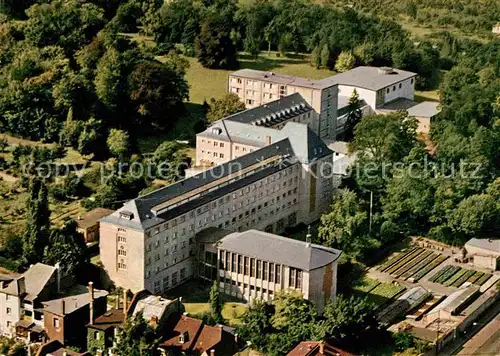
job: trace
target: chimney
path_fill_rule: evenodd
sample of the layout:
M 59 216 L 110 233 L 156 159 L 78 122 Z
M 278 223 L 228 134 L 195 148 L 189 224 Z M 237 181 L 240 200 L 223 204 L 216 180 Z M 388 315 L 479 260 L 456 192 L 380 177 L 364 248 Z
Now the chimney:
M 311 227 L 309 224 L 308 229 L 308 231 L 306 235 L 306 247 L 309 248 L 311 244 L 311 240 L 312 236 L 311 231 Z
M 156 328 L 158 325 L 158 316 L 154 315 L 151 318 L 150 323 L 151 327 Z
M 324 343 L 323 341 L 319 343 L 319 351 L 320 355 L 324 355 Z
M 94 293 L 93 282 L 91 281 L 90 280 L 88 284 L 89 294 L 89 309 L 90 313 L 89 318 L 89 324 L 92 325 L 94 321 Z
M 212 349 L 210 351 L 210 356 L 215 356 L 215 351 L 216 350 Z
M 271 136 L 266 136 L 266 145 L 270 145 L 271 143 Z
M 26 293 L 25 278 L 23 275 L 22 277 L 18 278 L 17 281 L 17 285 L 19 294 L 23 294 Z
M 55 271 L 56 275 L 57 287 L 57 291 L 58 293 L 61 292 L 62 289 L 61 284 L 61 268 L 59 263 L 56 263 L 54 267 L 57 269 Z

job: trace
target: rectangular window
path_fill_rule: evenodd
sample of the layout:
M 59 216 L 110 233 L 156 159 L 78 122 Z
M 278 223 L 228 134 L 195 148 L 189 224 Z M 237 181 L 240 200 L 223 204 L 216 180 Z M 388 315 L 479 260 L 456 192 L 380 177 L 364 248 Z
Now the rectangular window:
M 256 278 L 261 279 L 262 277 L 262 270 L 261 263 L 263 263 L 259 260 L 257 260 L 256 263 Z
M 302 272 L 301 270 L 297 270 L 296 287 L 296 288 L 301 289 L 302 289 Z
M 274 263 L 269 263 L 269 281 L 274 283 L 275 281 L 275 267 Z
M 281 267 L 280 265 L 276 265 L 275 284 L 276 283 L 281 283 Z
M 225 269 L 225 253 L 224 251 L 220 251 L 220 261 L 219 268 L 221 269 Z
M 244 270 L 243 274 L 245 275 L 249 275 L 249 259 L 248 257 L 244 257 Z
M 175 273 L 172 273 L 171 279 L 172 281 L 172 285 L 176 285 L 178 281 L 178 276 L 177 272 L 173 272 Z
M 55 328 L 59 328 L 59 320 L 58 318 L 54 318 L 53 321 L 53 325 Z
M 295 288 L 296 282 L 296 274 L 297 270 L 293 268 L 290 268 L 289 285 L 289 287 L 294 288 Z
M 186 268 L 181 268 L 180 271 L 180 280 L 184 280 L 186 277 Z
M 159 281 L 154 281 L 154 291 L 156 294 L 160 293 L 161 289 L 160 281 L 158 280 Z
M 167 276 L 163 278 L 163 290 L 166 291 L 168 290 L 169 286 L 169 276 Z
M 243 274 L 243 257 L 240 255 L 238 255 L 238 269 L 237 273 L 241 274 L 242 272 Z
M 236 268 L 236 255 L 234 254 L 232 254 L 232 263 L 231 272 L 235 272 L 237 271 Z
M 268 266 L 267 262 L 263 262 L 263 275 L 262 279 L 264 280 L 268 280 Z
M 255 260 L 256 259 L 252 258 L 250 260 L 250 277 L 255 277 L 256 273 L 256 265 Z

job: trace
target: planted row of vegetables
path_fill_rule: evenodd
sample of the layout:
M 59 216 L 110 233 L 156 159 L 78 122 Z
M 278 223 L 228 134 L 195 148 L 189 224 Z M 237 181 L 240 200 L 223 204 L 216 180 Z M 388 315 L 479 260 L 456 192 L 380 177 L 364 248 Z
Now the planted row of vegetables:
M 385 272 L 387 269 L 393 265 L 398 262 L 409 254 L 410 254 L 416 250 L 418 250 L 418 248 L 416 247 L 414 247 L 408 251 L 404 253 L 401 253 L 390 259 L 384 263 L 377 269 L 381 271 L 381 272 Z
M 442 284 L 446 286 L 460 287 L 462 285 L 467 282 L 480 286 L 484 284 L 492 275 L 488 273 L 479 272 L 472 270 L 465 269 L 458 266 L 449 265 L 443 268 L 434 274 L 429 280 L 429 281 Z
M 424 250 L 424 252 L 418 255 L 418 258 L 414 258 L 410 261 L 397 270 L 392 274 L 390 274 L 394 277 L 398 278 L 403 274 L 417 265 L 425 259 L 430 255 L 432 254 L 432 251 L 430 251 Z
M 395 273 L 396 271 L 404 266 L 414 259 L 419 257 L 422 254 L 426 252 L 426 250 L 422 249 L 418 249 L 413 252 L 409 254 L 398 262 L 386 270 L 385 272 L 391 274 Z
M 442 255 L 438 255 L 440 256 L 438 257 L 429 264 L 417 272 L 410 278 L 413 282 L 417 282 L 418 281 L 426 275 L 436 268 L 443 262 L 447 259 L 447 257 Z
M 428 264 L 432 262 L 438 256 L 437 254 L 432 252 L 433 251 L 429 251 L 420 259 L 416 259 L 412 261 L 412 265 L 403 272 L 398 275 L 398 278 L 406 279 L 406 278 L 410 277 Z

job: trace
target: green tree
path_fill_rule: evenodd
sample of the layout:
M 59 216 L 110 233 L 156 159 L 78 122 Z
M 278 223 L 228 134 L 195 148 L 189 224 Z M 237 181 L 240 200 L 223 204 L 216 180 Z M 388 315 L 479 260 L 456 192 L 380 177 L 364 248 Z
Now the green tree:
M 210 100 L 209 109 L 207 114 L 207 118 L 209 122 L 214 122 L 222 119 L 242 111 L 246 109 L 244 103 L 239 100 L 238 94 L 230 93 L 225 95 L 222 99 L 217 99 L 213 98 Z
M 328 44 L 324 44 L 321 50 L 320 56 L 321 66 L 321 67 L 326 68 L 330 68 L 331 58 L 331 53 Z
M 107 141 L 108 149 L 114 156 L 119 157 L 123 157 L 129 153 L 130 146 L 129 137 L 128 133 L 122 130 L 115 129 L 111 129 L 108 136 Z
M 260 351 L 264 351 L 268 345 L 268 339 L 273 330 L 271 324 L 270 319 L 274 310 L 270 304 L 259 299 L 254 299 L 247 310 L 245 312 L 242 317 L 243 325 L 238 328 L 238 333 L 242 339 L 251 343 L 252 347 Z
M 44 259 L 44 263 L 51 265 L 58 263 L 67 271 L 72 274 L 76 274 L 82 271 L 89 261 L 84 240 L 83 235 L 77 231 L 77 223 L 73 220 L 66 222 L 63 227 L 52 230 L 49 241 L 50 241 L 45 250 Z
M 361 121 L 362 116 L 361 105 L 362 105 L 357 92 L 355 88 L 348 102 L 348 111 L 346 119 L 344 135 L 347 142 L 353 139 L 354 133 L 354 129 L 357 124 Z
M 26 228 L 23 241 L 23 260 L 26 265 L 34 264 L 42 261 L 45 247 L 48 243 L 50 224 L 50 213 L 48 199 L 48 191 L 44 182 L 38 178 L 33 178 L 30 183 L 28 200 L 27 201 L 27 219 Z
M 366 300 L 368 299 L 352 296 L 348 298 L 338 294 L 335 299 L 326 305 L 323 315 L 326 320 L 322 327 L 325 338 L 335 340 L 341 345 L 357 345 L 361 342 L 366 345 L 371 334 L 377 331 L 378 325 L 373 305 Z
M 175 114 L 180 112 L 183 108 L 182 101 L 189 98 L 189 87 L 183 75 L 184 67 L 178 63 L 163 64 L 156 61 L 143 61 L 137 65 L 128 78 L 129 88 L 129 96 L 135 110 L 139 116 L 138 124 L 145 128 L 169 128 L 173 126 L 177 118 Z
M 318 70 L 321 66 L 321 58 L 319 46 L 315 46 L 312 51 L 310 59 L 311 65 L 317 68 Z
M 82 155 L 99 154 L 102 152 L 103 138 L 101 133 L 102 125 L 101 121 L 92 118 L 84 124 L 78 140 L 78 152 L 82 154 Z
M 357 253 L 364 237 L 367 233 L 367 213 L 363 211 L 359 203 L 359 199 L 356 193 L 347 189 L 342 189 L 338 195 L 334 196 L 334 200 L 330 212 L 321 216 L 321 223 L 318 232 L 320 238 L 325 245 L 341 249 L 346 253 Z
M 214 14 L 210 14 L 202 24 L 200 33 L 196 40 L 196 55 L 199 61 L 204 67 L 214 69 L 233 69 L 237 68 L 238 64 L 236 49 L 230 36 L 230 30 L 226 25 L 224 17 Z
M 500 212 L 498 209 L 497 202 L 492 196 L 485 194 L 481 194 L 468 197 L 460 202 L 455 210 L 453 210 L 448 218 L 450 227 L 455 231 L 470 237 L 475 236 L 484 236 L 499 231 L 498 224 L 500 220 Z
M 223 305 L 219 292 L 217 280 L 216 282 L 215 280 L 210 290 L 209 303 L 211 312 L 214 318 L 217 323 L 223 323 L 224 319 L 222 315 L 222 311 Z
M 352 52 L 350 51 L 348 52 L 341 52 L 337 59 L 337 60 L 335 64 L 335 70 L 338 72 L 345 72 L 350 70 L 354 67 L 355 63 L 355 58 Z
M 122 68 L 120 53 L 115 48 L 109 48 L 99 61 L 97 65 L 94 83 L 97 96 L 102 102 L 112 110 L 113 110 L 118 106 L 124 95 L 124 83 L 123 78 L 124 74 Z
M 119 335 L 116 351 L 117 355 L 140 356 L 155 356 L 159 355 L 158 346 L 158 341 L 155 334 L 155 331 L 145 320 L 141 311 L 134 316 L 128 319 L 125 323 Z

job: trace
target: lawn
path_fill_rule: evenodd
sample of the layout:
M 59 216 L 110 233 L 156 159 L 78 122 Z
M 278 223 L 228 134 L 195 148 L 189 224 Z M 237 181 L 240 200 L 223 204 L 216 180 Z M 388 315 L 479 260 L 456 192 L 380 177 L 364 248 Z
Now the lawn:
M 196 280 L 191 280 L 169 291 L 166 296 L 167 298 L 172 299 L 182 297 L 182 301 L 187 311 L 191 316 L 195 317 L 198 315 L 209 311 L 209 293 L 211 284 Z M 221 294 L 221 298 L 224 304 L 222 313 L 225 320 L 227 320 L 229 325 L 238 325 L 242 323 L 240 319 L 246 309 L 246 305 L 235 299 Z

